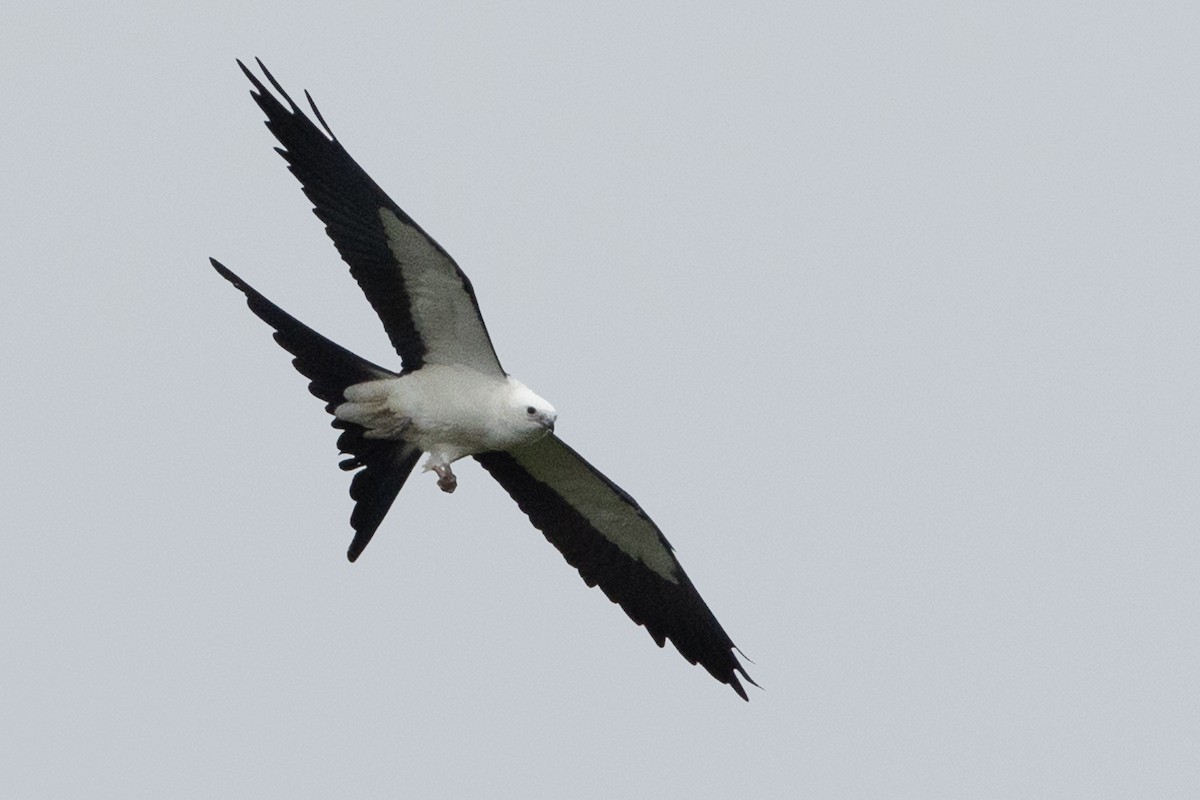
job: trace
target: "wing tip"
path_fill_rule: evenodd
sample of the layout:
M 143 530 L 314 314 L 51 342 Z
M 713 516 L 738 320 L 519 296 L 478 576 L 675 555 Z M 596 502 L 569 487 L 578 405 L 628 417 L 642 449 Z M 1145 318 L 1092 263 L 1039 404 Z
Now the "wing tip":
M 762 690 L 761 686 L 752 678 L 739 660 L 736 654 L 742 652 L 735 646 L 731 645 L 730 649 L 704 655 L 687 655 L 679 647 L 679 643 L 673 641 L 682 656 L 692 664 L 699 664 L 715 679 L 721 683 L 729 685 L 743 700 L 749 702 L 749 697 L 742 681 Z
M 235 60 L 237 64 L 246 77 L 252 82 L 257 82 L 257 79 L 241 59 L 239 58 Z
M 289 106 L 284 112 L 307 119 L 304 112 L 273 75 L 260 58 L 256 57 L 254 61 L 271 88 L 267 88 L 262 79 L 253 73 L 241 59 L 235 59 L 240 69 L 253 86 L 252 96 L 268 115 L 267 125 L 271 124 L 273 118 L 268 106 L 277 106 L 283 111 L 283 106 L 276 97 L 281 98 Z M 305 97 L 316 118 L 331 141 L 337 142 L 337 138 L 321 113 L 310 93 L 306 90 Z
M 741 664 L 736 662 L 735 656 L 735 666 L 728 676 L 728 683 L 734 690 L 744 701 L 749 702 L 749 696 L 738 677 L 739 672 L 742 678 L 748 683 L 761 691 L 764 691 L 760 685 L 750 677 L 746 670 Z

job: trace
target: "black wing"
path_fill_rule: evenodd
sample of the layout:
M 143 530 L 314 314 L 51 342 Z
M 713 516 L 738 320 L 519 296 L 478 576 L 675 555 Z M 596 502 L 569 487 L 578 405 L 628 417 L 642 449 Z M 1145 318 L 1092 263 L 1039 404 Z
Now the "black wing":
M 394 373 L 363 359 L 307 327 L 275 305 L 214 259 L 209 259 L 216 270 L 246 296 L 251 311 L 275 330 L 274 340 L 294 356 L 293 366 L 310 381 L 310 392 L 326 403 L 326 409 L 331 415 L 343 399 L 345 387 L 367 381 L 398 377 Z M 342 431 L 338 441 L 339 450 L 349 456 L 339 464 L 346 471 L 363 468 L 353 476 L 350 493 L 356 504 L 351 516 L 351 525 L 356 533 L 348 552 L 349 561 L 355 561 L 376 531 L 420 456 L 420 451 L 404 442 L 365 438 L 363 427 L 334 418 L 332 425 Z
M 402 361 L 404 373 L 415 371 L 425 364 L 466 365 L 485 373 L 504 375 L 481 316 L 471 283 L 450 256 L 380 189 L 337 141 L 308 95 L 309 103 L 324 132 L 297 106 L 259 60 L 258 64 L 267 80 L 287 105 L 277 99 L 241 61 L 237 62 L 255 88 L 251 95 L 267 117 L 267 126 L 283 147 L 276 149 L 287 161 L 338 250 L 378 316 Z
M 689 662 L 702 664 L 714 678 L 731 686 L 743 699 L 749 699 L 736 673 L 753 683 L 733 652 L 735 647 L 682 568 L 665 537 L 634 500 L 551 433 L 533 443 L 507 452 L 489 452 L 474 456 L 499 483 L 590 586 L 598 585 L 611 600 L 619 604 L 636 624 L 643 625 L 661 647 L 668 638 Z

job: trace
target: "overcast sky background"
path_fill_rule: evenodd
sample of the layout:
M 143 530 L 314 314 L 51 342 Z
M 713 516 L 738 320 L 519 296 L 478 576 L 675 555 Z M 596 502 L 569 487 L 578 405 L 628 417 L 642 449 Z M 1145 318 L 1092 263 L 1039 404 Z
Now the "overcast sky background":
M 1193 3 L 772 3 L 703 11 L 681 4 L 249 3 L 182 8 L 146 3 L 20 5 L 0 31 L 0 316 L 5 434 L 0 531 L 0 788 L 10 797 L 632 797 L 1195 798 L 1200 792 L 1200 511 L 1197 408 L 1200 400 L 1200 7 Z M 215 255 L 298 318 L 370 359 L 397 366 L 384 334 L 279 156 L 233 60 L 258 56 L 297 98 L 308 88 L 350 153 L 470 274 L 504 367 L 558 406 L 560 435 L 640 501 L 665 532 L 706 600 L 753 664 L 750 704 L 652 639 L 576 575 L 478 465 L 463 463 L 453 497 L 415 475 L 359 563 L 346 562 L 351 504 L 325 413 L 263 326 L 206 263 Z

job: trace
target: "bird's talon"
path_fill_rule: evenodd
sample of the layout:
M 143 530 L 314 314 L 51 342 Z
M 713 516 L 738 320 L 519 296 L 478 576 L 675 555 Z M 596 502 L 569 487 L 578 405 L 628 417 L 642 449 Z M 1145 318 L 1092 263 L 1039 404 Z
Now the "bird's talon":
M 457 483 L 456 477 L 447 465 L 446 467 L 435 467 L 435 471 L 438 476 L 437 486 L 446 493 L 452 493 L 456 489 Z

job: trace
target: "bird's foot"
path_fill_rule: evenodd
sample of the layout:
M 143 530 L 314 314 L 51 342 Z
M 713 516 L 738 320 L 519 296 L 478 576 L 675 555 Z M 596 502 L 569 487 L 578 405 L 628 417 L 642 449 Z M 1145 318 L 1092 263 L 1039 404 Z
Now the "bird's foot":
M 446 493 L 453 493 L 457 485 L 457 480 L 449 465 L 443 466 L 436 466 L 432 468 L 438 476 L 437 486 Z

